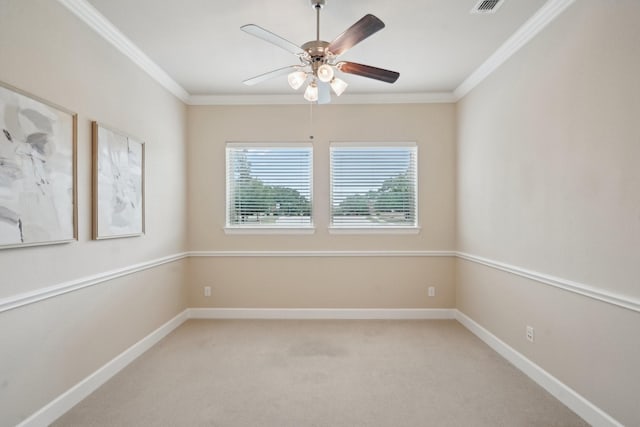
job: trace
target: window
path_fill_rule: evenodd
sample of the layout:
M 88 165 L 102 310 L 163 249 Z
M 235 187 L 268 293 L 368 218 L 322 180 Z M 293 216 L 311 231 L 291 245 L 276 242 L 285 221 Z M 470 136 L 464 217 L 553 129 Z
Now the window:
M 331 162 L 331 230 L 347 229 L 396 230 L 404 229 L 417 230 L 417 147 L 415 143 L 391 143 L 383 144 L 361 143 L 333 143 L 330 148 Z
M 293 144 L 227 143 L 226 158 L 227 199 L 226 203 L 227 217 L 226 223 L 227 229 L 289 229 L 312 228 L 312 148 L 310 144 Z

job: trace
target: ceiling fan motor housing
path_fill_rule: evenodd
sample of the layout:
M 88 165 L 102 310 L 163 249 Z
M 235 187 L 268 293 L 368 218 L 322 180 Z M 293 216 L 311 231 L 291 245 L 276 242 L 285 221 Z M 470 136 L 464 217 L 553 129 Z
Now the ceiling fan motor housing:
M 323 60 L 327 55 L 327 47 L 331 44 L 325 41 L 319 40 L 313 40 L 315 41 L 310 41 L 302 45 L 301 47 L 310 57 L 312 62 L 318 62 Z
M 317 8 L 321 8 L 325 6 L 326 2 L 325 0 L 312 0 L 310 1 L 312 8 L 316 9 Z
M 312 72 L 314 76 L 318 76 L 318 68 L 324 64 L 328 63 L 331 55 L 326 48 L 331 44 L 325 41 L 319 40 L 313 40 L 315 41 L 310 41 L 302 45 L 301 48 L 305 51 L 308 56 L 303 60 L 311 66 Z

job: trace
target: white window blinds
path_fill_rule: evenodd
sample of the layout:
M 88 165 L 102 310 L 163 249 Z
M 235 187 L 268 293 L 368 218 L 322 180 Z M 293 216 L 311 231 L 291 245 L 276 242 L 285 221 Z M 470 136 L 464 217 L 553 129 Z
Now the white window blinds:
M 228 143 L 226 151 L 227 168 L 226 172 L 227 188 L 227 227 L 248 228 L 277 228 L 310 227 L 312 223 L 312 148 L 310 144 L 288 144 Z
M 336 228 L 417 228 L 417 147 L 414 143 L 400 144 L 375 144 L 333 143 L 330 148 L 331 164 L 331 226 Z

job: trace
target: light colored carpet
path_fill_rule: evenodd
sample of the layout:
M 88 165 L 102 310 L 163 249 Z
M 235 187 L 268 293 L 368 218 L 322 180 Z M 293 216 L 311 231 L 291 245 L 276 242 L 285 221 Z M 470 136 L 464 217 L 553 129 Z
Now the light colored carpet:
M 54 426 L 332 426 L 586 426 L 585 422 L 456 322 L 451 320 L 371 321 L 189 320 L 58 420 Z

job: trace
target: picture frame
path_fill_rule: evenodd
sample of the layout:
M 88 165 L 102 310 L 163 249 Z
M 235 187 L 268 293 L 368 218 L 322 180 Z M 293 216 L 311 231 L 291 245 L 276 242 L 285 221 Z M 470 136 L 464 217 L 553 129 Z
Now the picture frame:
M 6 83 L 0 83 L 0 249 L 64 243 L 76 241 L 78 237 L 77 198 L 77 114 Z
M 93 240 L 141 236 L 145 231 L 145 204 L 144 200 L 145 172 L 145 144 L 139 139 L 93 120 L 92 125 L 93 172 Z

